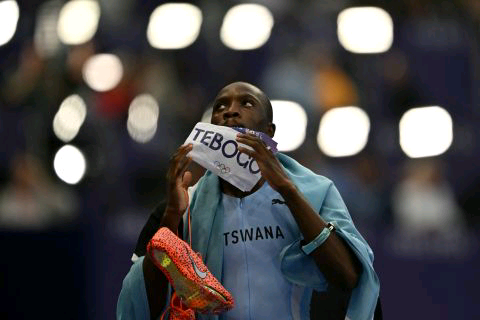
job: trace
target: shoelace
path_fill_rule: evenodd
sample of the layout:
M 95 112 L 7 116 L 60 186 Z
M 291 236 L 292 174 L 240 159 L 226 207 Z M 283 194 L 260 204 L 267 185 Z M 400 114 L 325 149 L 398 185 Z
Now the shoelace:
M 172 295 L 169 306 L 163 313 L 160 320 L 163 320 L 167 311 L 174 311 L 180 316 L 185 318 L 186 319 L 190 319 L 190 314 L 188 311 L 192 310 L 184 307 L 182 307 L 181 299 L 177 296 L 175 292 Z M 178 307 L 175 303 L 175 302 L 178 297 L 179 304 Z
M 187 318 L 189 317 L 189 315 L 188 311 L 192 309 L 182 309 L 181 300 L 181 298 L 176 295 L 175 291 L 174 291 L 170 300 L 170 303 L 168 308 L 166 308 L 162 315 L 160 320 L 163 320 L 167 311 L 172 310 L 174 310 Z M 188 224 L 189 240 L 189 244 L 191 248 L 192 235 L 191 234 L 191 218 L 189 200 L 188 192 L 184 189 L 185 196 L 187 200 L 187 216 Z M 179 306 L 176 306 L 174 303 L 175 298 L 179 298 Z M 201 258 L 200 252 L 196 254 Z M 176 233 L 178 237 L 178 229 Z
M 188 224 L 189 240 L 189 244 L 191 248 L 192 246 L 192 241 L 191 224 L 191 215 L 190 211 L 189 196 L 187 190 L 184 189 L 185 194 L 187 201 L 187 214 Z

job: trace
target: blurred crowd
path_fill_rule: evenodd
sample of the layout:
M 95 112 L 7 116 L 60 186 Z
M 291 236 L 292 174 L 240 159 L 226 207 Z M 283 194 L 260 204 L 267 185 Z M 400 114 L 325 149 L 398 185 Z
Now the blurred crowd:
M 476 253 L 476 238 L 480 225 L 480 171 L 478 167 L 480 130 L 480 0 L 439 1 L 418 0 L 398 1 L 256 1 L 269 7 L 276 19 L 271 37 L 265 46 L 252 51 L 234 51 L 223 46 L 218 39 L 218 28 L 223 12 L 238 1 L 196 1 L 197 5 L 207 12 L 200 36 L 192 46 L 181 50 L 157 50 L 148 46 L 144 32 L 149 13 L 159 4 L 153 1 L 99 1 L 105 10 L 95 37 L 87 43 L 75 46 L 63 46 L 53 55 L 46 57 L 36 47 L 33 35 L 37 10 L 43 1 L 19 1 L 22 15 L 15 38 L 0 50 L 0 228 L 6 232 L 47 232 L 96 227 L 103 235 L 128 246 L 122 253 L 127 264 L 137 236 L 149 213 L 163 197 L 165 176 L 169 158 L 200 119 L 219 89 L 232 81 L 241 80 L 254 83 L 264 90 L 270 98 L 296 101 L 304 107 L 308 115 L 307 136 L 300 148 L 289 153 L 298 161 L 335 182 L 357 226 L 374 248 L 386 248 L 390 254 L 402 257 L 470 257 Z M 340 9 L 356 5 L 379 5 L 390 13 L 394 21 L 394 44 L 388 52 L 376 55 L 358 55 L 347 52 L 339 44 L 336 35 L 336 19 Z M 454 140 L 448 151 L 437 157 L 410 159 L 402 152 L 398 140 L 398 123 L 404 112 L 413 107 L 439 104 L 453 116 Z M 358 155 L 342 158 L 328 157 L 321 152 L 316 141 L 319 122 L 325 112 L 336 106 L 360 106 L 369 113 L 372 125 L 367 145 Z M 83 150 L 87 160 L 86 176 L 76 185 L 68 185 L 57 177 L 53 168 L 53 156 L 64 143 L 55 136 L 52 126 L 53 119 L 62 101 L 71 94 L 79 94 L 87 104 L 87 120 L 71 143 Z M 106 92 L 96 92 L 87 86 L 82 75 L 83 65 L 92 54 L 112 52 L 121 58 L 124 69 L 123 79 L 115 88 Z M 157 130 L 152 140 L 143 144 L 132 140 L 127 131 L 128 108 L 133 98 L 142 93 L 150 93 L 160 106 Z

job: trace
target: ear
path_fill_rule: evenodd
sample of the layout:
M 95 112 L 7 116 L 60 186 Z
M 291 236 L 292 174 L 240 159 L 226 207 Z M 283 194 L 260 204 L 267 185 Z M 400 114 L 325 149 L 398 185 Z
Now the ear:
M 267 130 L 267 134 L 272 138 L 273 138 L 276 130 L 276 127 L 274 123 L 269 123 L 268 126 Z

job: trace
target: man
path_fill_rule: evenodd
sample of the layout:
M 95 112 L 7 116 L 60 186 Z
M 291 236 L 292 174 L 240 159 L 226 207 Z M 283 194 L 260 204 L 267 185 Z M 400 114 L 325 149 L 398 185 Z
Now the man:
M 339 292 L 351 297 L 346 306 L 346 316 L 353 320 L 372 319 L 379 291 L 378 279 L 372 267 L 373 255 L 368 245 L 355 228 L 341 197 L 331 181 L 313 173 L 285 155 L 274 155 L 256 135 L 237 134 L 237 142 L 252 147 L 249 149 L 239 146 L 237 150 L 255 159 L 263 177 L 250 192 L 244 192 L 209 172 L 197 183 L 195 191 L 191 192 L 192 240 L 193 249 L 201 253 L 209 269 L 233 295 L 236 305 L 234 309 L 220 316 L 221 319 L 309 319 L 313 292 Z M 262 91 L 249 83 L 237 82 L 224 87 L 214 100 L 211 122 L 216 125 L 247 128 L 274 136 L 275 128 L 270 101 Z M 136 261 L 124 281 L 117 308 L 117 319 L 157 319 L 168 301 L 168 281 L 148 255 Z M 167 227 L 176 233 L 189 203 L 185 192 L 192 181 L 192 174 L 186 170 L 191 161 L 187 155 L 192 149 L 192 145 L 182 145 L 172 157 L 167 176 L 167 199 L 161 220 L 155 225 L 153 217 L 141 233 L 139 255 L 145 254 L 144 247 L 159 227 Z

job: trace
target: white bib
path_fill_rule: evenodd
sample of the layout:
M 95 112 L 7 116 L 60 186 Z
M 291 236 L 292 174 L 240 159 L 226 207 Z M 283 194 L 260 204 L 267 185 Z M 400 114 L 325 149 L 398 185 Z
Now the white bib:
M 195 126 L 187 139 L 186 138 L 185 144 L 193 143 L 193 148 L 188 154 L 194 161 L 230 183 L 242 191 L 249 191 L 254 187 L 261 177 L 260 170 L 256 161 L 251 157 L 238 151 L 238 145 L 252 150 L 251 147 L 237 142 L 236 137 L 239 131 L 229 127 L 213 125 L 213 124 L 199 122 Z

